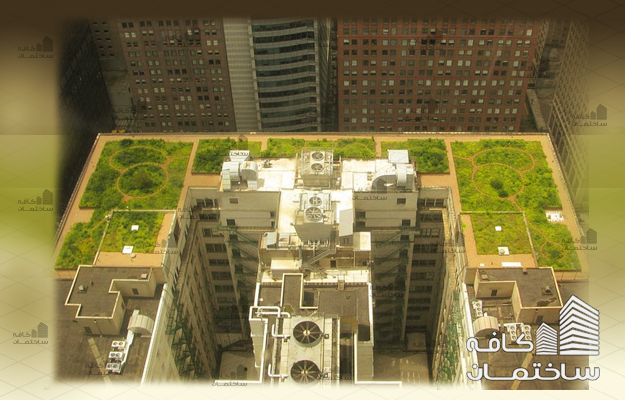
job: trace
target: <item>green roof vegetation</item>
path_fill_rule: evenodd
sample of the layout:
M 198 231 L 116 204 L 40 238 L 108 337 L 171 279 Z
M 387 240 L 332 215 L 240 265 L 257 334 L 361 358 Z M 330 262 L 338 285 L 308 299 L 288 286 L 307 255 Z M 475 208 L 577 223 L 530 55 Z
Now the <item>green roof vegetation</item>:
M 477 253 L 483 255 L 498 255 L 498 247 L 508 247 L 510 254 L 531 254 L 532 252 L 526 226 L 524 220 L 523 215 L 519 213 L 491 213 L 477 214 L 471 214 L 472 225 L 477 249 Z M 501 231 L 496 230 L 497 225 L 501 227 Z
M 283 158 L 295 157 L 304 147 L 313 148 L 326 148 L 334 150 L 334 158 L 376 159 L 376 147 L 374 139 L 350 139 L 330 140 L 324 139 L 313 141 L 306 141 L 303 139 L 276 139 L 270 138 L 267 143 L 267 148 L 261 154 L 262 157 L 272 158 L 285 157 Z
M 193 173 L 220 173 L 224 157 L 228 156 L 230 150 L 250 150 L 250 155 L 255 157 L 260 156 L 261 142 L 257 141 L 236 141 L 230 138 L 224 139 L 204 139 L 199 141 L 193 165 Z
M 566 250 L 566 243 L 572 242 L 572 237 L 566 226 L 549 222 L 544 211 L 549 208 L 561 208 L 561 203 L 553 176 L 540 142 L 520 140 L 494 140 L 490 139 L 472 142 L 452 142 L 452 148 L 463 211 L 525 211 L 539 266 L 551 266 L 556 270 L 579 270 L 581 266 L 575 251 Z
M 122 209 L 134 210 L 161 209 L 176 209 L 193 144 L 185 142 L 167 142 L 161 139 L 123 140 L 107 142 L 103 148 L 95 170 L 92 174 L 80 202 L 80 207 L 94 208 L 94 212 L 89 222 L 75 224 L 67 235 L 55 264 L 56 269 L 75 269 L 80 264 L 91 264 L 101 240 L 105 225 L 105 217 L 111 210 Z
M 405 141 L 386 142 L 382 142 L 382 155 L 386 158 L 388 150 L 405 149 L 409 151 L 409 156 L 415 160 L 417 172 L 422 173 L 449 173 L 449 165 L 447 156 L 447 152 L 444 140 L 440 139 L 430 139 L 409 139 Z
M 124 246 L 134 246 L 133 253 L 151 253 L 154 249 L 164 216 L 164 213 L 148 212 L 128 212 L 121 211 L 113 213 L 109 225 L 102 242 L 101 252 L 121 252 Z M 132 231 L 132 225 L 138 225 L 138 230 Z

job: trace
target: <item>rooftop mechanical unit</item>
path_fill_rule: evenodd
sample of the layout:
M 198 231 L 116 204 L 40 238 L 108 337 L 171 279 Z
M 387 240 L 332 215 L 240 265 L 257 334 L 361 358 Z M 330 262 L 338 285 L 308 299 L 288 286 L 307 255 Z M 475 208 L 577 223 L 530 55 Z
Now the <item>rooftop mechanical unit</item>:
M 304 149 L 301 154 L 300 161 L 300 172 L 304 185 L 308 187 L 330 187 L 333 171 L 333 153 L 331 150 L 315 149 Z

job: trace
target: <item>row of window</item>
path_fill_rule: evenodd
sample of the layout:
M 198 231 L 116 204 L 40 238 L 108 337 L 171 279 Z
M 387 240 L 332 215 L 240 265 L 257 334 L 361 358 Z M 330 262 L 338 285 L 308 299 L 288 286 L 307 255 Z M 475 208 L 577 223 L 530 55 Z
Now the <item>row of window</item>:
M 376 89 L 363 89 L 359 94 L 359 91 L 355 89 L 345 89 L 343 92 L 343 96 L 352 95 L 356 96 L 361 95 L 363 96 L 368 95 L 382 95 L 395 96 L 395 89 L 383 89 L 378 92 Z M 509 89 L 505 95 L 512 96 L 521 96 L 523 92 L 522 90 L 517 90 Z M 422 96 L 426 96 L 431 95 L 431 90 L 421 90 L 417 90 L 417 95 Z M 400 95 L 409 94 L 413 93 L 411 89 L 399 89 L 398 94 Z M 495 90 L 491 90 L 491 95 L 496 91 L 496 95 L 500 96 L 504 95 L 504 89 Z M 466 89 L 461 91 L 458 89 L 453 93 L 461 93 L 464 95 L 469 92 Z M 440 91 L 436 90 L 437 94 Z M 281 92 L 275 92 L 279 94 Z
M 158 20 L 158 26 L 179 26 L 180 24 L 178 20 Z M 199 26 L 198 20 L 185 20 L 185 26 Z M 203 26 L 216 26 L 216 20 L 203 20 L 202 23 Z M 125 29 L 130 28 L 134 28 L 134 22 L 130 22 L 121 22 L 121 26 Z M 152 27 L 152 21 L 147 21 L 139 21 L 139 27 Z M 97 21 L 92 24 L 97 25 Z M 106 25 L 106 22 L 102 22 L 102 24 Z
M 452 93 L 451 89 L 438 89 L 434 92 L 436 96 L 448 96 L 452 95 L 456 97 L 461 96 L 486 96 L 487 93 L 485 89 L 478 90 L 476 89 L 470 91 L 467 89 L 455 89 Z M 362 99 L 344 98 L 342 105 L 358 105 L 359 99 L 362 105 L 375 105 L 378 99 Z M 449 99 L 445 98 L 439 99 L 424 99 L 416 98 L 414 104 L 425 104 L 433 102 L 436 106 L 449 103 Z M 414 89 L 400 89 L 397 93 L 401 96 L 413 96 L 415 93 Z M 504 89 L 491 89 L 488 93 L 489 96 L 504 96 Z M 395 99 L 380 98 L 378 103 L 382 105 L 388 104 L 390 105 L 394 104 Z M 420 96 L 432 96 L 432 90 L 422 90 L 418 89 L 416 94 Z M 413 98 L 399 98 L 397 104 L 413 104 Z M 467 99 L 456 99 L 452 100 L 452 105 L 466 104 Z M 489 99 L 489 104 L 502 104 L 503 99 Z M 518 103 L 520 99 L 506 99 L 506 104 Z M 512 96 L 516 94 L 514 90 L 508 90 L 505 95 Z
M 469 86 L 469 80 L 454 80 L 452 86 L 452 80 L 448 79 L 444 80 L 425 80 L 421 79 L 414 82 L 411 80 L 398 80 L 398 86 L 413 86 L 416 84 L 416 86 L 446 86 L 444 87 L 455 86 L 457 87 L 462 86 L 466 87 Z M 378 80 L 372 79 L 374 80 L 343 80 L 343 87 L 354 86 L 376 86 Z M 521 88 L 524 84 L 524 80 L 511 80 L 507 82 L 508 86 L 513 87 L 517 86 Z M 389 86 L 395 86 L 396 81 L 393 79 L 388 80 L 384 79 L 379 82 L 382 87 Z M 488 80 L 473 80 L 472 82 L 474 87 L 480 86 L 484 87 L 488 86 Z M 493 79 L 490 86 L 506 86 L 506 80 L 499 80 Z
M 530 24 L 529 25 L 535 24 L 533 20 L 527 20 L 523 19 L 518 21 L 511 19 L 481 18 L 481 24 L 484 25 L 488 24 L 513 25 L 516 23 L 522 25 Z M 437 25 L 437 18 L 404 18 L 400 21 L 404 24 L 421 24 L 425 26 L 432 25 Z M 351 18 L 351 25 L 357 25 L 361 20 L 364 25 L 372 24 L 375 25 L 378 23 L 378 18 Z M 398 18 L 384 18 L 379 21 L 384 24 L 398 25 Z M 442 18 L 441 21 L 443 25 L 447 25 L 450 23 L 453 25 L 457 24 L 458 18 Z M 477 18 L 463 18 L 461 21 L 462 24 L 467 24 L 474 25 L 478 23 Z M 350 24 L 350 18 L 343 18 L 342 23 L 346 25 Z
M 450 46 L 454 46 L 456 42 L 456 39 L 440 39 L 437 44 L 437 39 L 431 39 L 423 38 L 421 39 L 400 39 L 380 40 L 381 46 L 397 46 L 398 42 L 402 46 L 432 46 L 437 45 Z M 359 39 L 343 39 L 342 44 L 345 46 L 358 46 Z M 362 45 L 373 46 L 378 46 L 378 39 L 362 39 Z M 473 46 L 475 39 L 459 39 L 459 44 L 462 46 Z M 514 41 L 510 40 L 500 39 L 496 42 L 498 46 L 512 46 Z M 529 47 L 531 44 L 531 40 L 516 40 L 516 46 L 524 46 Z M 477 40 L 478 45 L 483 46 L 485 45 L 490 46 L 495 42 L 492 40 Z M 468 34 L 476 34 L 474 32 Z M 466 33 L 461 34 L 466 36 Z

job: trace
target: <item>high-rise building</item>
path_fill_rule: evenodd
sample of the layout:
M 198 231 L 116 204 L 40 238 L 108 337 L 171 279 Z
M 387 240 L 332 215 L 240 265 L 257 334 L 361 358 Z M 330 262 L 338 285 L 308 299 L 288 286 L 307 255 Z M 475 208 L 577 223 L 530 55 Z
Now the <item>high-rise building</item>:
M 137 114 L 129 113 L 136 119 L 135 126 L 136 131 L 163 132 L 194 131 L 236 131 L 222 21 L 218 18 L 208 19 L 170 19 L 122 18 L 101 22 L 92 20 L 92 32 L 97 41 L 101 62 L 115 71 L 122 67 L 126 70 L 133 112 Z
M 586 24 L 570 20 L 568 24 L 568 33 L 565 46 L 561 58 L 559 72 L 548 123 L 550 136 L 552 141 L 574 205 L 578 214 L 584 214 L 588 212 L 589 203 L 588 182 L 588 137 L 577 124 L 579 117 L 589 113 L 588 104 L 588 82 L 587 78 L 589 57 L 588 43 L 589 39 L 589 28 Z
M 330 19 L 300 19 L 263 20 L 241 19 L 169 19 L 127 18 L 105 21 L 92 21 L 92 32 L 97 42 L 100 58 L 108 77 L 109 90 L 114 94 L 119 120 L 132 119 L 131 129 L 137 131 L 162 132 L 195 131 L 256 131 L 317 132 L 322 130 L 322 117 L 328 120 L 327 106 L 331 101 L 329 62 L 330 56 Z
M 89 32 L 89 25 L 87 21 L 68 23 L 64 25 L 64 39 L 61 45 L 62 52 L 59 70 L 60 75 L 59 94 L 60 113 L 64 138 L 63 147 L 64 149 L 59 181 L 61 190 L 58 194 L 59 204 L 57 211 L 62 214 L 72 195 L 72 191 L 79 180 L 84 165 L 98 132 L 107 132 L 114 128 L 112 108 L 96 51 L 94 41 Z M 44 201 L 47 199 L 44 193 Z
M 464 131 L 473 132 L 504 131 L 518 131 L 522 121 L 527 87 L 535 69 L 535 56 L 541 22 L 525 20 L 450 18 L 340 18 L 338 22 L 338 67 L 339 131 L 397 132 L 416 131 Z
M 295 132 L 317 132 L 322 130 L 322 115 L 328 114 L 325 110 L 329 94 L 329 61 L 330 19 L 297 19 L 257 20 L 249 19 L 223 19 L 230 72 L 232 79 L 232 93 L 238 130 L 243 131 Z

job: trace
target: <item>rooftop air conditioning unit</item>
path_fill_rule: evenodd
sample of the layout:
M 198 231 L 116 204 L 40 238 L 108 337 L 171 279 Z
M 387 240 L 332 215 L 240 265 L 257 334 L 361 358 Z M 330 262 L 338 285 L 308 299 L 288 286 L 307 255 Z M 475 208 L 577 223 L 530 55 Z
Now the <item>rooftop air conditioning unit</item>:
M 322 373 L 320 369 L 317 364 L 312 361 L 308 360 L 301 360 L 296 362 L 292 365 L 291 372 L 291 377 L 295 382 L 303 384 L 307 384 L 319 381 Z
M 314 322 L 310 321 L 303 321 L 296 325 L 293 330 L 293 336 L 298 343 L 306 347 L 310 347 L 314 346 L 319 343 L 321 338 L 323 334 L 320 327 Z

